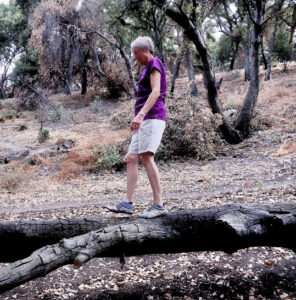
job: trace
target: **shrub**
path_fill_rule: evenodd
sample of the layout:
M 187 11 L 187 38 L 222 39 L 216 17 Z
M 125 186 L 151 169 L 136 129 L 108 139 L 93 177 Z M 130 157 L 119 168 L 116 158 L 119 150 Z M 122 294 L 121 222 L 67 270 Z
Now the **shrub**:
M 115 114 L 111 120 L 112 125 L 114 129 L 120 129 L 129 128 L 131 122 L 134 116 L 134 102 L 129 100 L 130 101 L 127 101 L 123 102 L 119 113 Z
M 167 99 L 166 108 L 167 106 L 167 122 L 162 141 L 163 147 L 160 147 L 156 156 L 165 160 L 178 157 L 193 157 L 201 160 L 208 159 L 213 159 L 221 148 L 222 142 L 219 132 L 218 127 L 221 123 L 221 116 L 217 114 L 214 115 L 209 108 L 206 108 L 199 104 L 196 99 L 195 99 L 189 97 L 185 98 Z
M 60 103 L 58 102 L 54 104 L 51 110 L 49 110 L 48 115 L 49 120 L 53 122 L 57 122 L 57 121 L 61 120 L 61 119 L 64 114 L 64 108 L 62 103 Z
M 217 114 L 213 115 L 210 109 L 205 107 L 201 104 L 199 104 L 198 100 L 188 96 L 183 98 L 166 98 L 167 119 L 166 126 L 161 143 L 156 154 L 156 159 L 168 160 L 169 159 L 194 157 L 201 160 L 214 158 L 220 150 L 222 146 L 222 140 L 220 136 L 218 126 L 222 123 L 221 116 Z M 122 155 L 126 153 L 130 142 L 130 138 L 125 141 L 118 144 L 119 153 Z
M 101 104 L 100 100 L 98 96 L 96 96 L 96 98 L 90 103 L 89 107 L 91 111 L 91 112 L 96 113 L 98 113 L 101 109 Z
M 119 170 L 123 168 L 124 163 L 122 157 L 119 153 L 119 150 L 114 146 L 107 145 L 103 144 L 105 145 L 93 147 L 95 148 L 92 150 L 100 155 L 97 161 L 97 165 L 98 169 L 111 169 L 116 168 L 114 169 Z
M 10 110 L 6 112 L 4 116 L 5 119 L 13 119 L 14 115 L 13 111 Z
M 17 110 L 26 110 L 33 111 L 37 109 L 39 105 L 42 101 L 42 99 L 34 94 L 27 92 L 26 92 L 21 95 L 20 96 L 17 102 Z
M 25 124 L 19 124 L 18 127 L 19 128 L 16 130 L 21 131 L 28 129 L 27 125 Z
M 107 60 L 102 62 L 102 67 L 104 71 L 108 76 L 107 80 L 105 81 L 105 85 L 107 88 L 109 93 L 109 97 L 113 99 L 117 99 L 121 97 L 124 93 L 125 91 L 125 87 L 129 86 L 129 78 L 126 73 L 124 73 L 125 66 L 124 65 L 122 61 L 119 63 L 113 62 L 109 60 Z
M 48 139 L 49 139 L 49 130 L 45 129 L 43 129 L 39 131 L 38 138 L 39 143 L 43 143 L 44 142 Z

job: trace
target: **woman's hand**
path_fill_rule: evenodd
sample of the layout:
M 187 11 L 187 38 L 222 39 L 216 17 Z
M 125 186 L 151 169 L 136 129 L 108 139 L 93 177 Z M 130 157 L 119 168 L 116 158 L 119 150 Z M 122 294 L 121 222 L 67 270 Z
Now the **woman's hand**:
M 143 113 L 139 112 L 132 122 L 131 125 L 131 131 L 136 130 L 138 130 L 140 127 L 143 121 L 145 115 Z

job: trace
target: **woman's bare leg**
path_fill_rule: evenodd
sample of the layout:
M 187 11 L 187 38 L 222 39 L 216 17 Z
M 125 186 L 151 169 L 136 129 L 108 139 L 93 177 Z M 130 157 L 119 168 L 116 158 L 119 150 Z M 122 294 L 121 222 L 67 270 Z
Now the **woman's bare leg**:
M 154 160 L 154 154 L 151 152 L 147 152 L 145 153 L 141 153 L 140 156 L 141 161 L 143 164 L 148 175 L 149 180 L 152 188 L 154 199 L 154 203 L 162 206 L 163 205 L 162 194 L 160 178 L 160 176 L 158 168 Z
M 130 153 L 126 155 L 124 161 L 126 162 L 127 166 L 127 182 L 126 197 L 126 201 L 131 203 L 132 201 L 133 203 L 133 196 L 137 185 L 138 173 L 138 162 L 139 156 L 138 154 L 134 154 Z

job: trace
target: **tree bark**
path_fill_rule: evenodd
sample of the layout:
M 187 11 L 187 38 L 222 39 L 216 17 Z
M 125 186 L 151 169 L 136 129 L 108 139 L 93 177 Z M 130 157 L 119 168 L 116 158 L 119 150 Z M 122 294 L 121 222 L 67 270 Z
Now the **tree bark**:
M 292 44 L 293 42 L 294 35 L 296 28 L 296 4 L 294 1 L 293 12 L 292 16 L 291 29 L 289 41 L 289 44 Z
M 0 270 L 0 292 L 8 290 L 27 281 L 44 275 L 62 266 L 73 262 L 76 268 L 94 257 L 115 256 L 119 257 L 157 253 L 173 253 L 189 251 L 220 250 L 231 253 L 243 248 L 254 246 L 269 246 L 286 247 L 296 251 L 296 241 L 293 237 L 296 232 L 296 204 L 275 203 L 274 204 L 248 205 L 238 205 L 230 204 L 222 206 L 190 210 L 183 210 L 169 214 L 165 216 L 153 219 L 137 219 L 121 224 L 111 226 L 71 238 L 62 240 L 58 243 L 41 248 L 32 253 L 29 257 L 10 264 Z
M 277 27 L 277 22 L 275 22 L 272 34 L 272 37 L 268 44 L 268 50 L 267 63 L 267 67 L 266 71 L 265 78 L 266 81 L 270 80 L 271 69 L 272 61 L 272 54 L 274 47 L 276 35 L 277 30 L 278 26 Z
M 6 100 L 4 99 L 6 99 L 6 95 L 4 89 L 4 88 L 1 83 L 0 88 L 2 99 Z
M 237 55 L 239 48 L 240 40 L 236 41 L 234 41 L 234 48 L 233 55 L 231 59 L 229 70 L 232 71 L 234 69 L 234 65 Z
M 86 67 L 84 66 L 81 71 L 81 93 L 82 95 L 86 94 L 87 90 L 87 74 Z
M 184 55 L 185 49 L 184 45 L 182 43 L 182 46 L 180 48 L 175 61 L 172 74 L 171 83 L 171 87 L 170 92 L 171 96 L 173 96 L 175 87 L 175 82 L 179 74 L 179 71 L 183 55 Z
M 132 69 L 130 61 L 127 56 L 123 48 L 121 47 L 123 46 L 119 46 L 118 48 L 122 56 L 125 61 L 126 66 L 128 71 L 129 76 L 132 86 L 134 93 L 135 96 L 137 92 L 136 83 L 135 83 L 132 71 Z
M 185 58 L 186 63 L 188 78 L 189 82 L 191 86 L 191 95 L 194 96 L 198 96 L 198 89 L 195 80 L 195 74 L 192 63 L 191 52 L 190 48 L 188 48 L 186 49 Z
M 247 94 L 244 100 L 243 106 L 238 118 L 236 127 L 242 134 L 245 138 L 249 136 L 249 129 L 251 120 L 253 116 L 254 109 L 258 98 L 259 90 L 259 81 L 260 83 L 259 74 L 259 69 L 260 65 L 259 52 L 260 47 L 262 38 L 263 26 L 264 23 L 263 20 L 265 8 L 265 1 L 256 1 L 256 8 L 254 13 L 254 17 L 252 17 L 254 25 L 252 30 L 251 53 L 251 73 L 250 71 L 251 78 L 250 83 Z
M 100 61 L 98 55 L 96 51 L 93 51 L 94 59 L 97 70 L 98 75 L 101 76 L 106 76 L 106 75 L 103 70 L 102 70 Z
M 12 262 L 16 260 L 21 259 L 31 254 L 35 250 L 41 247 L 58 242 L 64 238 L 68 238 L 83 234 L 91 231 L 123 223 L 135 219 L 133 218 L 118 217 L 114 218 L 103 218 L 99 216 L 97 217 L 92 217 L 80 219 L 76 218 L 68 219 L 59 219 L 35 221 L 18 221 L 0 222 L 0 244 L 5 246 L 0 247 L 0 262 Z
M 71 80 L 68 76 L 65 80 L 65 84 L 64 91 L 66 95 L 70 96 L 71 94 L 71 87 L 70 89 Z
M 267 70 L 268 66 L 268 62 L 265 55 L 264 51 L 263 38 L 261 42 L 261 48 L 260 46 L 261 50 L 261 54 L 262 60 L 264 66 L 264 70 Z
M 250 72 L 250 31 L 249 29 L 246 33 L 246 36 L 243 45 L 245 57 L 244 67 L 245 73 L 245 81 L 250 81 L 251 77 Z
M 163 45 L 161 33 L 157 28 L 157 26 L 154 31 L 155 41 L 155 42 L 158 52 L 159 57 L 162 62 L 165 63 L 165 58 L 163 49 Z

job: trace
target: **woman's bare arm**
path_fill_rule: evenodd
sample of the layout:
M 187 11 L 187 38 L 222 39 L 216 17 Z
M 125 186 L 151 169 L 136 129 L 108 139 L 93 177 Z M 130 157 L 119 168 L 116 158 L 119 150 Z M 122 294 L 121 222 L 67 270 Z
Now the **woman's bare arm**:
M 150 110 L 153 107 L 160 95 L 160 88 L 161 74 L 158 70 L 154 69 L 153 70 L 150 75 L 150 82 L 152 91 L 149 96 L 145 104 L 137 115 L 134 119 L 131 124 L 131 130 L 135 130 L 139 129 L 142 122 L 145 116 Z

